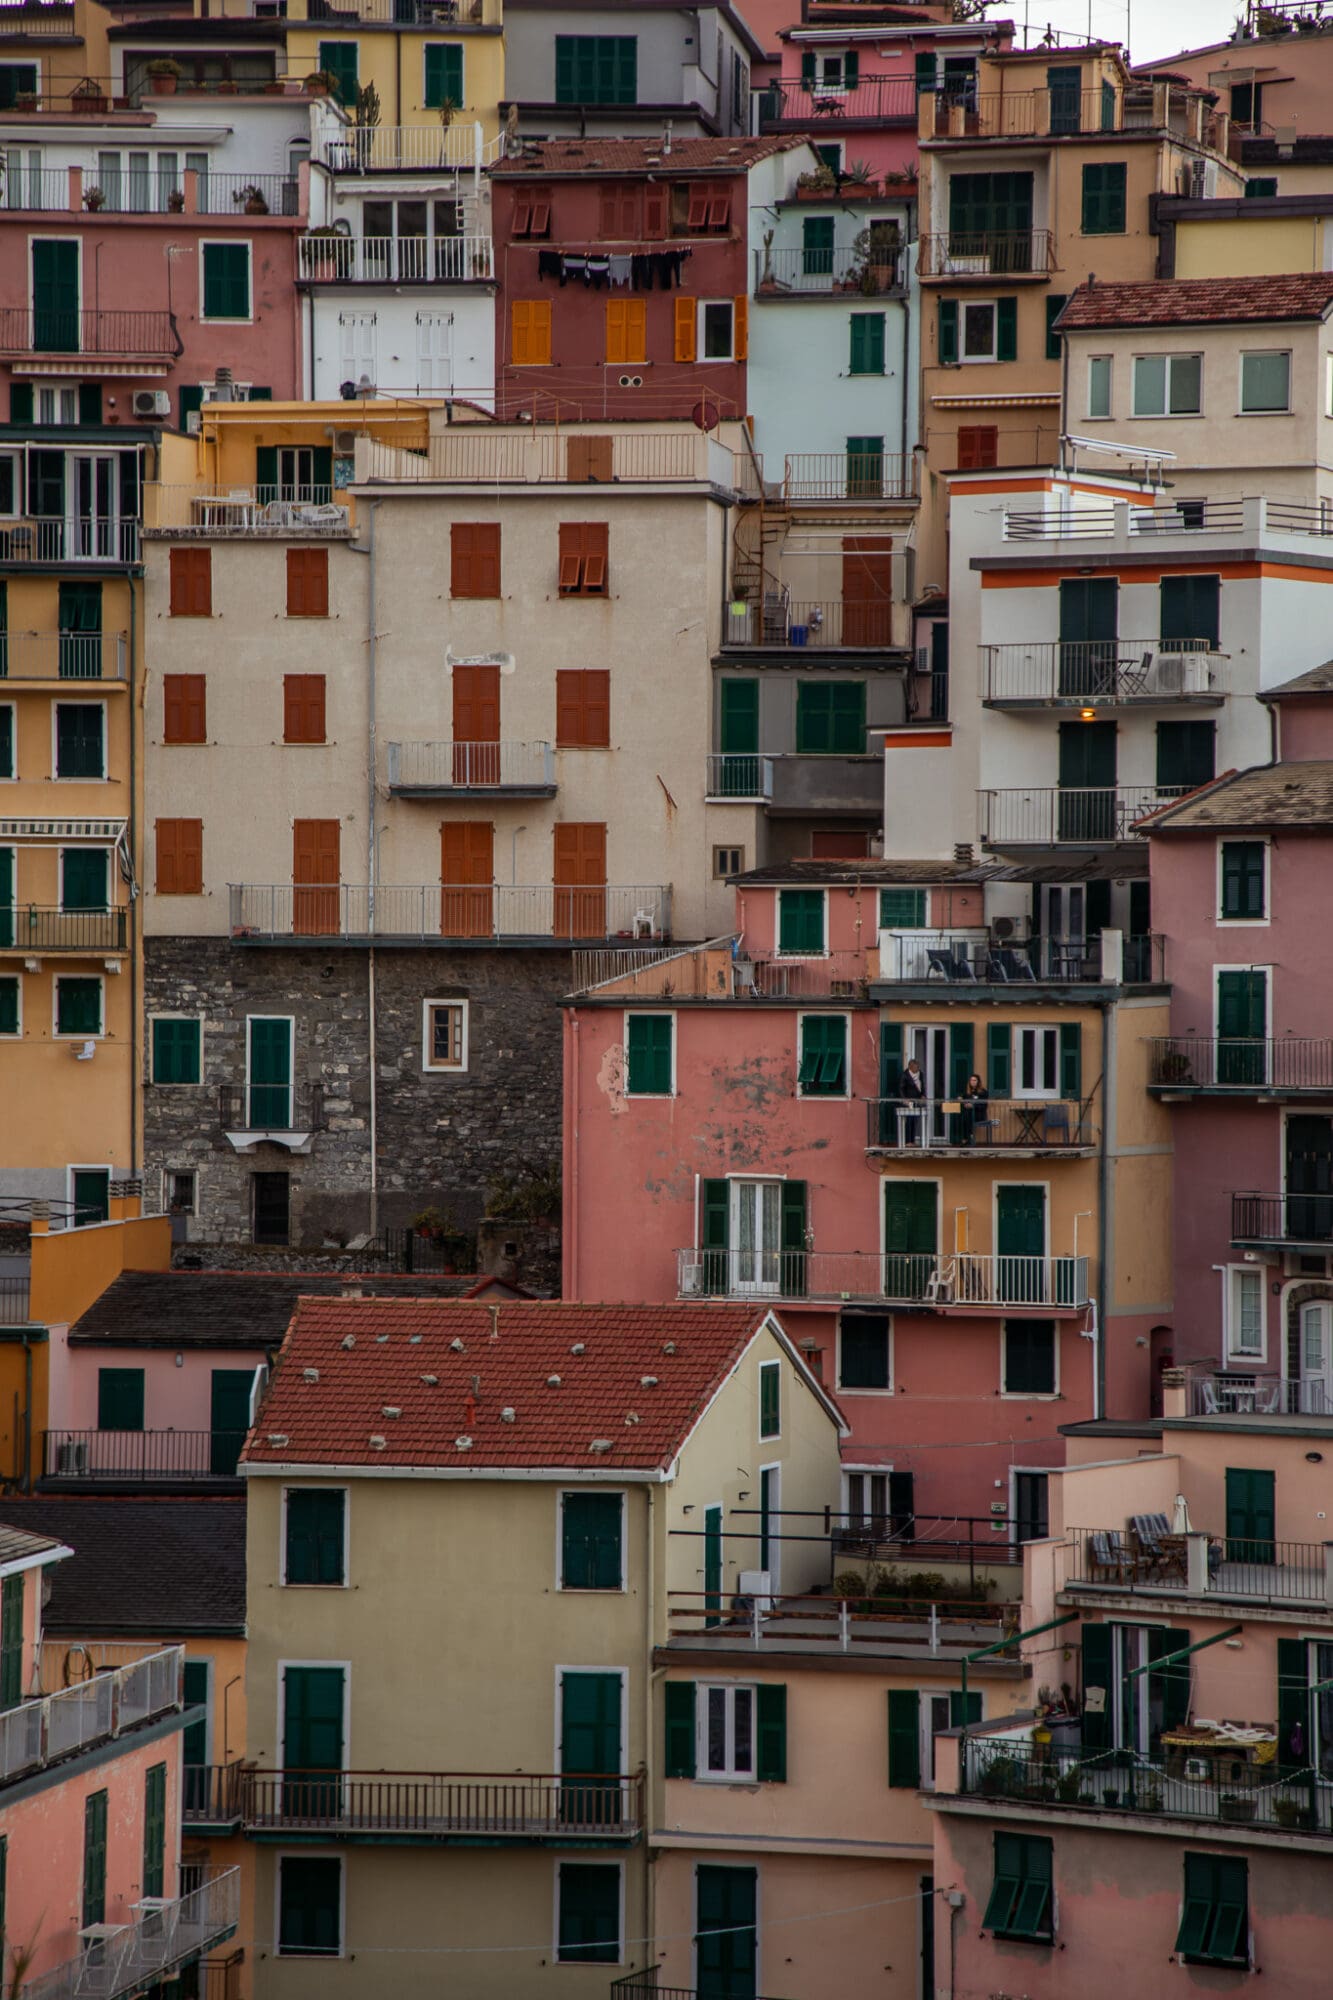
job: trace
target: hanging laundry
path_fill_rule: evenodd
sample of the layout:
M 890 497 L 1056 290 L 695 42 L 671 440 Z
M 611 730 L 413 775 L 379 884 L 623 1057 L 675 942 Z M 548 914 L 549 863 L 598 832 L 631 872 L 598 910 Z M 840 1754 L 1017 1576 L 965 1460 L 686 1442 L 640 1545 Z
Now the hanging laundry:
M 609 260 L 609 274 L 612 287 L 628 286 L 631 279 L 631 269 L 634 259 L 627 255 L 612 255 Z
M 540 249 L 538 255 L 537 274 L 539 279 L 548 277 L 563 280 L 563 260 L 560 253 L 549 249 Z

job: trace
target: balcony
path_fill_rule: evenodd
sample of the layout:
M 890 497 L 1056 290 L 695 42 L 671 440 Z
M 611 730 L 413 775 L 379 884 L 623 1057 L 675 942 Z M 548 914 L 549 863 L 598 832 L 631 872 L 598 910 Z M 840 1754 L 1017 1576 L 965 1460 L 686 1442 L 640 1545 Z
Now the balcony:
M 848 88 L 796 78 L 773 79 L 757 93 L 759 131 L 790 129 L 818 133 L 819 128 L 858 122 L 870 125 L 899 124 L 914 125 L 917 118 L 917 95 L 914 77 L 873 76 L 860 79 Z
M 340 9 L 338 17 L 382 26 L 406 28 L 434 27 L 455 30 L 485 28 L 494 30 L 500 27 L 503 17 L 502 0 L 350 0 L 345 13 Z M 308 19 L 323 19 L 321 7 L 308 1 L 306 15 Z
M 354 532 L 349 506 L 334 501 L 335 489 L 327 485 L 223 488 L 194 483 L 179 484 L 150 481 L 144 486 L 144 532 L 146 536 L 195 537 L 210 540 L 314 535 L 347 538 Z
M 218 1118 L 229 1144 L 239 1153 L 249 1153 L 259 1143 L 281 1144 L 289 1153 L 306 1155 L 311 1151 L 314 1134 L 325 1127 L 323 1084 L 314 1082 L 294 1085 L 221 1085 L 218 1094 Z
M 1221 671 L 1224 658 L 1208 639 L 1164 643 L 1160 640 L 1038 641 L 981 646 L 984 703 L 995 708 L 1118 708 L 1143 704 L 1185 702 L 1195 705 L 1220 705 L 1225 695 Z
M 1271 1193 L 1235 1192 L 1232 1196 L 1231 1243 L 1237 1246 L 1326 1249 L 1333 1244 L 1333 1193 Z
M 246 1433 L 197 1430 L 100 1431 L 61 1429 L 43 1433 L 42 1476 L 44 1484 L 79 1489 L 110 1484 L 145 1485 L 227 1481 L 237 1479 L 237 1464 Z
M 929 1291 L 933 1305 L 965 1314 L 988 1310 L 1011 1312 L 1027 1310 L 1053 1313 L 1082 1311 L 1090 1303 L 1088 1258 L 1084 1256 L 1038 1256 L 959 1253 L 940 1261 Z
M 790 599 L 784 592 L 767 592 L 762 602 L 737 599 L 725 605 L 722 645 L 726 648 L 747 648 L 761 651 L 784 650 L 879 652 L 904 649 L 894 647 L 894 602 L 892 598 L 811 601 Z
M 30 1299 L 30 1278 L 26 1269 L 23 1273 L 0 1272 L 0 1326 L 22 1325 L 29 1323 Z
M 556 794 L 553 748 L 548 742 L 454 742 L 391 742 L 387 745 L 389 790 L 393 796 L 431 799 L 509 796 L 517 798 L 551 798 Z
M 742 949 L 732 957 L 732 997 L 739 999 L 782 1002 L 807 998 L 867 1000 L 873 969 L 873 955 L 867 952 L 839 951 L 812 958 L 786 957 L 774 954 L 750 956 Z
M 170 312 L 154 310 L 65 310 L 33 311 L 24 306 L 0 307 L 0 353 L 9 356 L 35 354 L 81 357 L 143 357 L 160 363 L 175 359 L 184 352 Z
M 1188 1384 L 1187 1414 L 1198 1417 L 1253 1417 L 1333 1419 L 1333 1391 L 1320 1378 L 1304 1379 L 1273 1375 L 1236 1365 L 1225 1370 L 1191 1374 Z
M 1128 553 L 1149 561 L 1166 553 L 1163 548 L 1145 546 L 1145 537 L 1169 541 L 1179 539 L 1191 558 L 1198 559 L 1197 537 L 1226 537 L 1232 547 L 1238 536 L 1245 546 L 1290 542 L 1299 547 L 1310 539 L 1333 539 L 1333 502 L 1304 503 L 1256 495 L 1228 501 L 1188 500 L 1141 505 L 1124 502 L 1071 504 L 1071 495 L 1059 494 L 1042 510 L 1005 510 L 1004 540 L 1064 544 L 1070 556 L 1081 556 L 1089 542 L 1102 542 L 1107 553 Z
M 1145 84 L 1118 91 L 1110 84 L 1094 89 L 971 92 L 961 99 L 956 91 L 922 95 L 920 133 L 922 139 L 971 139 L 1062 138 L 1153 129 L 1184 123 L 1197 100 L 1179 87 Z
M 135 520 L 78 516 L 67 518 L 32 517 L 0 525 L 0 565 L 81 565 L 128 566 L 140 561 L 139 526 Z
M 1190 788 L 1149 785 L 1117 785 L 1091 788 L 1031 787 L 982 790 L 978 795 L 981 844 L 995 848 L 1057 844 L 1103 846 L 1139 838 L 1137 821 L 1184 796 Z
M 925 233 L 919 240 L 918 275 L 924 280 L 960 281 L 1047 277 L 1055 267 L 1051 232 L 1043 228 L 1014 231 L 953 231 Z
M 707 762 L 707 798 L 714 800 L 759 802 L 773 815 L 801 816 L 813 813 L 822 817 L 850 815 L 860 818 L 883 816 L 883 761 L 870 755 L 863 756 L 785 753 L 754 755 L 709 755 Z
M 914 1563 L 967 1562 L 971 1579 L 950 1589 L 936 1573 L 937 1596 L 900 1595 L 889 1579 L 877 1593 L 868 1576 L 865 1595 L 756 1596 L 725 1600 L 716 1592 L 668 1592 L 666 1643 L 692 1653 L 701 1649 L 726 1655 L 768 1653 L 796 1654 L 830 1662 L 837 1655 L 954 1659 L 1016 1629 L 1011 1606 L 987 1601 L 985 1586 L 976 1586 L 976 1567 L 1005 1564 L 1013 1546 L 995 1542 L 993 1522 L 952 1518 L 941 1538 L 913 1519 L 894 1529 L 886 1518 L 832 1527 L 828 1546 L 833 1569 L 845 1569 L 842 1558 L 852 1556 L 872 1567 L 879 1559 L 894 1563 L 909 1554 Z M 793 1533 L 811 1542 L 831 1526 L 827 1518 L 814 1513 L 793 1517 Z M 986 1530 L 986 1541 L 959 1538 L 968 1528 Z
M 43 1975 L 23 1982 L 23 2000 L 127 2000 L 148 1990 L 157 1990 L 196 1959 L 234 1934 L 240 1917 L 239 1868 L 210 1878 L 188 1894 L 173 1901 L 150 1899 L 132 1906 L 145 1912 L 136 1921 L 89 1926 L 80 1935 L 89 1940 L 79 1956 Z
M 481 485 L 700 484 L 735 491 L 754 479 L 747 459 L 716 438 L 687 425 L 672 431 L 626 429 L 611 434 L 578 428 L 523 425 L 508 427 L 461 424 L 429 438 L 425 452 L 409 451 L 368 439 L 358 464 L 358 480 L 389 485 L 412 483 Z
M 480 947 L 511 944 L 567 946 L 573 942 L 605 938 L 654 939 L 669 937 L 671 894 L 669 885 L 436 885 L 349 886 L 229 885 L 231 937 L 238 944 L 275 944 L 304 941 L 358 945 L 373 943 L 438 946 L 441 941 Z
M 222 1765 L 185 1765 L 183 1769 L 182 1798 L 182 1826 L 197 1832 L 232 1832 L 238 1830 L 242 1817 L 242 1765 L 239 1758 Z
M 1079 1154 L 1095 1150 L 1101 1134 L 1091 1117 L 1091 1099 L 1041 1099 L 1011 1101 L 991 1098 L 972 1109 L 956 1098 L 909 1103 L 899 1098 L 866 1099 L 868 1119 L 866 1151 L 885 1154 L 956 1153 Z
M 380 172 L 478 173 L 501 156 L 500 137 L 486 139 L 480 122 L 454 119 L 448 127 L 435 126 L 407 127 L 395 126 L 351 127 L 338 134 L 322 132 L 313 149 L 312 160 L 334 174 L 357 175 Z
M 916 930 L 879 932 L 880 982 L 884 984 L 1016 988 L 1013 998 L 1040 998 L 1037 988 L 1161 981 L 1165 976 L 1165 939 L 1157 933 L 1130 938 L 1117 931 L 1093 934 L 1081 939 L 1008 934 L 982 926 L 949 931 Z
M 766 301 L 791 297 L 859 296 L 871 299 L 904 292 L 907 280 L 904 254 L 887 250 L 873 257 L 859 253 L 850 246 L 821 248 L 793 246 L 754 251 L 754 296 Z
M 1243 1096 L 1257 1093 L 1325 1097 L 1333 1092 L 1333 1039 L 1288 1036 L 1276 1038 L 1216 1038 L 1189 1036 L 1150 1038 L 1150 1089 L 1175 1093 Z
M 659 1967 L 653 1966 L 612 1980 L 609 1989 L 610 2000 L 708 2000 L 698 1988 L 667 1985 L 659 1980 Z M 774 2000 L 774 1996 L 756 1996 L 754 2000 Z
M 887 1302 L 968 1314 L 989 1311 L 1043 1311 L 1049 1313 L 1081 1310 L 1088 1302 L 1088 1260 L 1084 1257 L 995 1257 L 983 1255 L 943 1255 L 936 1251 L 909 1253 L 685 1249 L 677 1251 L 677 1295 L 681 1298 L 724 1298 Z
M 425 236 L 359 237 L 337 234 L 310 234 L 298 238 L 298 281 L 335 284 L 364 283 L 369 285 L 489 282 L 494 278 L 491 236 L 474 234 L 430 238 Z
M 12 631 L 0 634 L 0 677 L 14 683 L 29 680 L 45 682 L 92 681 L 123 683 L 127 682 L 128 634 Z
M 105 910 L 69 910 L 20 904 L 0 909 L 0 952 L 12 951 L 29 955 L 64 952 L 86 956 L 119 955 L 129 950 L 129 909 L 123 906 Z
M 182 1707 L 182 1646 L 173 1646 L 155 1651 L 60 1691 L 25 1700 L 0 1715 L 0 1786 Z
M 1333 1543 L 1315 1543 L 1235 1541 L 1205 1530 L 1163 1534 L 1129 1544 L 1121 1531 L 1068 1529 L 1065 1546 L 1065 1589 L 1073 1590 L 1204 1598 L 1273 1605 L 1288 1604 L 1333 1608 Z
M 876 500 L 914 503 L 918 498 L 917 461 L 914 455 L 833 452 L 787 454 L 780 498 L 785 501 L 845 501 L 859 503 Z
M 593 1846 L 627 1846 L 638 1840 L 643 1830 L 643 1773 L 590 1775 L 245 1770 L 241 1780 L 242 1818 L 251 1836 L 305 1834 L 368 1839 Z

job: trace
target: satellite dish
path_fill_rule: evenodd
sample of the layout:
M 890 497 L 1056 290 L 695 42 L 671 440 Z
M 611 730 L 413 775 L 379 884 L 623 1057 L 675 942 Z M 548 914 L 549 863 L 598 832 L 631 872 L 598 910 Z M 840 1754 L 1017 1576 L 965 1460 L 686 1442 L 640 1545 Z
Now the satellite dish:
M 719 411 L 705 398 L 695 405 L 691 413 L 692 422 L 703 432 L 709 432 L 716 428 L 719 421 Z

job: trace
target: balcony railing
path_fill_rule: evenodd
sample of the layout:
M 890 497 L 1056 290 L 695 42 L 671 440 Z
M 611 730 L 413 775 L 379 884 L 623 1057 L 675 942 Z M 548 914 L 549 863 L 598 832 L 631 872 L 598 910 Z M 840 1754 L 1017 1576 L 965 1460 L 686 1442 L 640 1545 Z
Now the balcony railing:
M 193 536 L 206 539 L 253 538 L 294 535 L 348 536 L 353 532 L 349 507 L 334 500 L 335 489 L 328 485 L 231 487 L 149 482 L 144 487 L 144 530 L 147 535 Z
M 730 600 L 725 609 L 724 646 L 820 650 L 831 649 L 880 650 L 894 647 L 894 601 L 888 596 L 873 599 L 806 601 L 770 594 L 762 601 Z
M 1271 1193 L 1235 1192 L 1232 1196 L 1231 1241 L 1238 1245 L 1298 1246 L 1307 1244 L 1321 1246 L 1333 1243 L 1333 1193 Z
M 1046 511 L 1006 510 L 1004 517 L 1005 540 L 1073 541 L 1206 534 L 1235 534 L 1247 531 L 1249 515 L 1256 533 L 1264 527 L 1287 534 L 1326 535 L 1333 531 L 1333 518 L 1324 506 L 1268 502 L 1261 497 L 1253 500 L 1208 501 L 1191 500 L 1159 505 L 1138 506 L 1124 502 L 1082 507 L 1054 507 Z
M 1035 787 L 983 790 L 978 795 L 981 839 L 984 846 L 1003 847 L 1015 845 L 1067 843 L 1098 846 L 1138 838 L 1138 820 L 1185 795 L 1190 788 L 1149 785 L 1117 785 L 1091 788 Z
M 650 1967 L 612 1980 L 609 1990 L 612 2000 L 707 2000 L 698 1988 L 664 1984 L 659 1978 L 659 1967 Z M 774 2000 L 774 1996 L 756 1996 L 756 2000 Z
M 874 954 L 868 952 L 839 951 L 812 958 L 789 957 L 776 954 L 750 956 L 744 949 L 733 958 L 733 994 L 735 998 L 780 1001 L 803 998 L 867 999 L 875 968 Z
M 167 1647 L 62 1691 L 23 1702 L 0 1715 L 0 1784 L 25 1774 L 182 1706 L 182 1647 Z
M 1270 1038 L 1218 1038 L 1187 1036 L 1150 1039 L 1150 1087 L 1242 1094 L 1255 1091 L 1307 1092 L 1324 1096 L 1333 1090 L 1333 1039 L 1290 1036 Z
M 823 1595 L 739 1596 L 703 1591 L 669 1591 L 667 1607 L 668 1643 L 692 1648 L 701 1642 L 732 1653 L 747 1645 L 752 1651 L 787 1650 L 795 1641 L 803 1651 L 854 1654 L 867 1650 L 950 1656 L 1002 1638 L 1006 1621 L 1003 1612 L 979 1590 L 963 1596 L 876 1595 L 868 1579 L 865 1596 Z M 910 1550 L 914 1561 L 970 1559 L 975 1545 L 924 1544 L 913 1537 L 894 1542 L 886 1519 L 849 1531 L 834 1529 L 829 1539 L 830 1558 L 853 1553 L 872 1563 L 882 1554 L 890 1560 Z M 783 1514 L 792 1532 L 813 1542 L 818 1533 L 816 1516 Z M 981 1562 L 994 1561 L 1000 1551 L 984 1544 L 979 1551 Z M 962 1524 L 956 1515 L 950 1524 L 955 1534 Z
M 680 1297 L 859 1300 L 963 1308 L 974 1311 L 1034 1308 L 1076 1310 L 1087 1302 L 1087 1258 L 944 1256 L 936 1251 L 889 1253 L 763 1249 L 737 1250 L 693 1248 L 677 1251 L 677 1290 Z
M 338 1835 L 448 1837 L 471 1834 L 502 1840 L 588 1843 L 633 1841 L 643 1828 L 643 1773 L 576 1775 L 282 1770 L 247 1770 L 242 1777 L 242 1811 L 247 1832 L 323 1832 Z
M 129 911 L 124 906 L 101 911 L 47 908 L 30 905 L 0 906 L 0 948 L 35 953 L 62 951 L 88 955 L 125 952 L 129 944 Z
M 487 139 L 479 121 L 454 119 L 448 127 L 436 126 L 407 127 L 395 126 L 351 127 L 337 134 L 324 132 L 317 141 L 311 159 L 334 173 L 360 174 L 385 171 L 478 172 L 500 156 L 500 138 Z
M 0 1273 L 0 1325 L 27 1324 L 29 1315 L 30 1303 L 30 1282 L 28 1274 L 16 1275 Z
M 375 939 L 436 944 L 443 938 L 465 943 L 566 942 L 607 937 L 654 939 L 670 935 L 671 895 L 669 885 L 584 885 L 438 884 L 362 886 L 230 885 L 230 927 L 233 940 L 255 942 L 300 938 L 365 942 Z
M 788 454 L 784 461 L 782 499 L 790 501 L 863 501 L 867 500 L 908 501 L 918 498 L 917 463 L 913 455 L 838 452 Z
M 77 1957 L 22 1985 L 23 2000 L 125 2000 L 170 1980 L 176 1972 L 233 1934 L 240 1918 L 240 1870 L 235 1868 L 208 1880 L 185 1896 L 148 1907 L 139 1919 L 100 1927 L 104 1934 L 88 1944 Z
M 34 517 L 0 525 L 0 564 L 135 564 L 140 559 L 138 523 L 132 520 L 85 517 L 60 518 Z
M 320 1082 L 293 1085 L 220 1085 L 218 1097 L 219 1120 L 224 1130 L 241 1133 L 279 1132 L 286 1134 L 310 1134 L 324 1126 L 324 1089 Z
M 430 798 L 468 792 L 501 793 L 535 797 L 552 796 L 556 789 L 553 748 L 549 742 L 412 742 L 387 744 L 389 789 L 396 793 L 417 793 Z
M 1076 1151 L 1095 1148 L 1100 1133 L 1091 1116 L 1091 1100 L 1065 1099 L 1005 1100 L 992 1097 L 973 1106 L 957 1098 L 908 1101 L 898 1098 L 867 1099 L 867 1150 L 894 1153 L 961 1150 Z
M 853 120 L 915 124 L 917 116 L 917 95 L 914 77 L 878 77 L 861 78 L 849 88 L 794 78 L 773 79 L 757 93 L 759 130 L 785 124 L 805 129 L 818 128 Z
M 314 282 L 382 284 L 487 281 L 493 277 L 492 241 L 489 235 L 473 234 L 441 237 L 357 237 L 337 235 L 307 235 L 298 239 L 298 279 Z
M 238 1758 L 221 1765 L 185 1765 L 182 1774 L 182 1821 L 187 1826 L 224 1825 L 239 1821 L 242 1816 L 242 1765 Z
M 959 1253 L 941 1262 L 935 1285 L 935 1303 L 973 1309 L 1022 1307 L 1076 1311 L 1089 1302 L 1089 1265 L 1086 1256 L 1038 1256 Z
M 1072 1586 L 1216 1596 L 1268 1603 L 1295 1602 L 1333 1606 L 1333 1544 L 1242 1540 L 1204 1531 L 1162 1534 L 1142 1546 L 1119 1531 L 1070 1528 L 1066 1540 L 1066 1586 Z
M 291 217 L 300 215 L 299 182 L 297 178 L 280 174 L 221 172 L 210 169 L 197 174 L 197 205 L 199 214 L 246 216 L 262 213 Z M 265 205 L 259 209 L 253 191 L 257 191 L 257 200 Z
M 128 640 L 126 632 L 98 633 L 11 631 L 0 634 L 0 678 L 75 681 L 125 681 L 127 674 Z
M 0 208 L 41 212 L 71 210 L 71 182 L 69 169 L 30 166 L 23 163 L 23 153 L 10 135 L 5 141 L 6 171 L 0 179 Z
M 776 812 L 842 814 L 871 817 L 882 813 L 883 789 L 882 763 L 869 752 L 834 754 L 789 751 L 775 753 L 710 755 L 707 760 L 707 797 L 762 802 Z
M 174 1430 L 115 1431 L 62 1429 L 44 1432 L 43 1475 L 45 1479 L 91 1485 L 106 1482 L 150 1483 L 235 1478 L 238 1459 L 245 1440 L 246 1431 Z
M 430 438 L 424 452 L 407 451 L 368 439 L 358 475 L 373 483 L 554 484 L 585 484 L 595 476 L 599 483 L 700 483 L 735 489 L 749 474 L 744 458 L 717 439 L 690 427 L 670 432 L 633 429 L 611 434 L 528 425 L 502 429 L 479 425 L 457 425 Z
M 1165 128 L 1212 143 L 1212 123 L 1196 94 L 1164 84 L 1142 83 L 1119 91 L 1109 82 L 1103 87 L 1070 90 L 1043 88 L 1010 92 L 947 91 L 923 97 L 920 137 L 963 139 L 1068 137 Z
M 1333 1418 L 1333 1389 L 1317 1378 L 1306 1380 L 1259 1372 L 1238 1365 L 1224 1370 L 1190 1375 L 1188 1387 L 1188 1413 L 1193 1416 L 1295 1416 Z
M 352 0 L 346 10 L 349 18 L 363 22 L 403 27 L 474 28 L 499 26 L 502 18 L 502 0 Z M 317 9 L 311 9 L 311 18 L 317 14 Z
M 919 241 L 918 274 L 923 278 L 954 279 L 1047 275 L 1055 268 L 1051 233 L 1046 228 L 1014 231 L 951 231 L 926 233 Z
M 994 706 L 1058 705 L 1107 707 L 1199 698 L 1218 700 L 1222 692 L 1222 658 L 1209 639 L 1166 644 L 1156 639 L 1015 642 L 981 647 L 984 700 Z
M 785 295 L 818 296 L 841 294 L 874 298 L 905 289 L 904 255 L 890 250 L 872 258 L 859 253 L 849 245 L 838 249 L 831 245 L 827 248 L 779 247 L 753 253 L 754 292 L 760 299 Z
M 182 352 L 170 312 L 154 310 L 32 310 L 22 306 L 0 307 L 0 354 L 42 354 L 173 357 Z

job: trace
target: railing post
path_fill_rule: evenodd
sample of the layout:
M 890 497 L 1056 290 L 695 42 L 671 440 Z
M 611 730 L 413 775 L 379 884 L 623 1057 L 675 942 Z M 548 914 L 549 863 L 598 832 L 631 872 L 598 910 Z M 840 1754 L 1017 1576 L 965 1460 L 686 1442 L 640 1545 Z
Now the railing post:
M 839 1626 L 840 1648 L 844 1653 L 848 1651 L 850 1640 L 850 1615 L 849 1600 L 841 1598 L 839 1609 Z
M 939 1609 L 937 1603 L 931 1602 L 929 1616 L 929 1646 L 932 1654 L 937 1654 L 939 1650 L 940 1638 L 940 1632 Z
M 760 1608 L 759 1597 L 756 1595 L 751 1604 L 751 1625 L 752 1643 L 756 1649 L 761 1644 L 762 1631 L 762 1616 Z
M 1187 1536 L 1187 1587 L 1191 1594 L 1205 1594 L 1209 1588 L 1209 1572 L 1208 1563 L 1209 1535 L 1199 1531 L 1190 1531 Z

